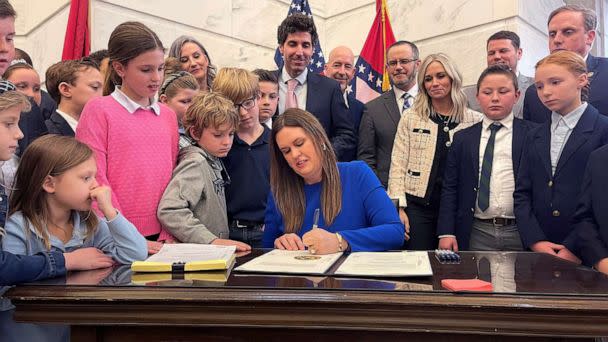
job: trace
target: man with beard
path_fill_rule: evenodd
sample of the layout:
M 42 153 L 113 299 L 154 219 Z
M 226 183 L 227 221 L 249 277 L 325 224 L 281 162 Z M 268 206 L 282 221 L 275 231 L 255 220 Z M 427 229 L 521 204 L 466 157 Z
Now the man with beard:
M 410 41 L 397 41 L 387 49 L 387 70 L 393 88 L 365 105 L 359 129 L 358 159 L 365 161 L 374 171 L 385 188 L 388 183 L 388 176 L 390 167 L 393 144 L 398 124 L 402 114 L 405 110 L 411 107 L 418 92 L 418 88 L 416 80 L 417 71 L 420 64 L 418 47 Z
M 354 125 L 355 132 L 358 132 L 360 122 L 364 105 L 351 94 L 347 90 L 348 85 L 353 79 L 355 74 L 354 61 L 354 55 L 351 49 L 345 46 L 339 46 L 330 51 L 329 59 L 324 68 L 324 75 L 335 80 L 339 83 L 345 102 L 350 114 L 350 118 Z M 350 154 L 350 159 L 356 159 L 357 149 L 356 144 Z
M 498 64 L 506 65 L 517 75 L 518 89 L 526 90 L 534 82 L 532 78 L 521 74 L 517 68 L 518 63 L 522 56 L 522 49 L 520 46 L 520 38 L 515 32 L 509 31 L 500 31 L 491 35 L 487 41 L 487 67 Z M 468 107 L 476 111 L 481 112 L 481 108 L 477 100 L 477 84 L 463 88 L 468 100 Z M 524 98 L 523 92 L 513 107 L 513 113 L 516 118 L 522 118 Z
M 313 114 L 320 122 L 329 137 L 337 157 L 339 161 L 350 161 L 349 157 L 356 145 L 356 141 L 353 123 L 350 119 L 339 85 L 336 81 L 316 74 L 310 73 L 308 69 L 313 52 L 313 47 L 318 38 L 316 28 L 312 19 L 305 15 L 295 14 L 286 18 L 279 26 L 277 34 L 279 49 L 284 61 L 283 69 L 277 71 L 279 82 L 279 98 L 278 115 L 282 114 L 288 108 L 300 108 Z

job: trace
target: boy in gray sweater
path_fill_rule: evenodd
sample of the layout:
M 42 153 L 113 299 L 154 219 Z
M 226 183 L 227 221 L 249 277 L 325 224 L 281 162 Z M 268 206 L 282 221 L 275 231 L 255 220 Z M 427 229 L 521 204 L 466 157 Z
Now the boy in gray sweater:
M 232 145 L 236 127 L 239 122 L 239 117 L 233 103 L 225 97 L 217 93 L 204 93 L 195 97 L 192 104 L 184 115 L 182 122 L 185 130 L 195 143 L 180 150 L 177 166 L 159 204 L 157 215 L 163 226 L 181 242 L 236 246 L 238 251 L 246 251 L 252 248 L 247 244 L 229 239 L 229 231 L 224 187 L 231 182 L 220 159 L 228 154 Z

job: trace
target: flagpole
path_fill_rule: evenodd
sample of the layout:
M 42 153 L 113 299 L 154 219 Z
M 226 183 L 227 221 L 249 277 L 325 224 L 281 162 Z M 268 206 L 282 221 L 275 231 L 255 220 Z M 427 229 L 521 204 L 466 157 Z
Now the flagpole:
M 383 75 L 382 88 L 383 92 L 389 90 L 390 86 L 390 83 L 386 67 L 387 61 L 387 56 L 386 49 L 387 51 L 386 40 L 386 27 L 385 22 L 387 14 L 388 16 L 386 0 L 378 0 L 381 1 L 381 15 L 382 29 L 383 63 Z

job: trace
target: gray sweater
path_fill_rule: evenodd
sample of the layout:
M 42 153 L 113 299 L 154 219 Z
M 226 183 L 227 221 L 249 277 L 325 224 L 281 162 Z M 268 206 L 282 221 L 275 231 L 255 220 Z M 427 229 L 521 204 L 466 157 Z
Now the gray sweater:
M 180 150 L 177 166 L 159 204 L 157 214 L 162 226 L 181 242 L 190 243 L 199 243 L 208 244 L 217 238 L 228 239 L 229 235 L 224 187 L 224 182 L 221 173 L 223 166 L 219 158 L 212 156 L 197 146 L 188 146 Z

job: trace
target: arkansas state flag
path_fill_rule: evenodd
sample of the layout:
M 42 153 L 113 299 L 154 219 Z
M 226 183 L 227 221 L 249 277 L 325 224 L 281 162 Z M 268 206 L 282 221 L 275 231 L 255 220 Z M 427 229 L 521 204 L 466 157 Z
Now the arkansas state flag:
M 89 18 L 89 0 L 71 0 L 70 10 L 69 15 L 63 49 L 62 60 L 69 60 L 78 59 L 85 56 L 88 56 L 90 51 L 90 33 L 88 20 Z
M 376 0 L 376 16 L 361 52 L 356 63 L 355 77 L 347 90 L 355 93 L 355 97 L 363 103 L 367 103 L 381 94 L 381 93 L 390 89 L 390 83 L 386 69 L 386 49 L 396 41 L 391 26 L 386 4 L 386 0 Z

